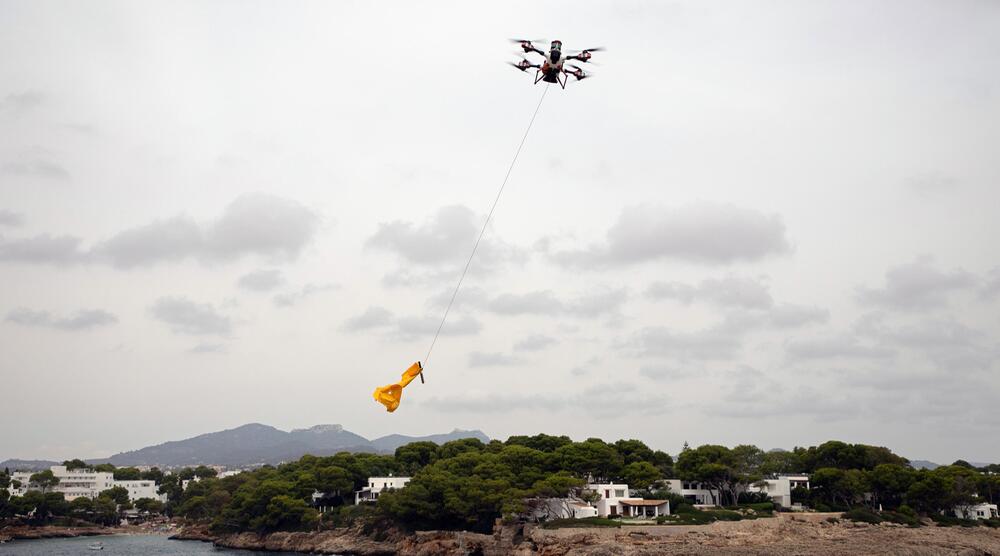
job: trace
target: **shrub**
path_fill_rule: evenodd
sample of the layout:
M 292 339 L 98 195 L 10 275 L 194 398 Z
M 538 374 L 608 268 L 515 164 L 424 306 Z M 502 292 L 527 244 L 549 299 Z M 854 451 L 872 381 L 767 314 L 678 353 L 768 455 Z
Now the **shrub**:
M 885 521 L 905 525 L 912 528 L 921 527 L 921 521 L 915 516 L 908 515 L 901 512 L 885 511 L 880 513 L 880 517 Z
M 729 510 L 704 510 L 703 513 L 706 514 L 719 521 L 741 521 L 744 517 L 741 513 Z
M 963 519 L 947 515 L 935 514 L 931 514 L 930 517 L 937 525 L 947 527 L 953 526 L 972 527 L 978 526 L 977 520 L 967 519 Z
M 584 527 L 621 527 L 621 521 L 617 519 L 613 519 L 596 517 L 573 519 L 572 518 L 551 520 L 544 523 L 540 526 L 544 529 L 573 528 Z
M 918 516 L 915 510 L 906 504 L 903 504 L 898 507 L 897 512 L 901 514 L 916 518 Z
M 826 519 L 825 521 L 829 523 L 836 524 L 840 522 L 840 519 L 832 516 L 827 518 Z
M 842 514 L 842 518 L 857 522 L 863 522 L 871 524 L 877 524 L 881 522 L 882 518 L 874 512 L 864 507 L 857 507 L 859 508 L 854 508 Z
M 983 520 L 982 523 L 984 525 L 991 528 L 1000 528 L 1000 519 L 996 518 L 991 518 L 993 519 Z

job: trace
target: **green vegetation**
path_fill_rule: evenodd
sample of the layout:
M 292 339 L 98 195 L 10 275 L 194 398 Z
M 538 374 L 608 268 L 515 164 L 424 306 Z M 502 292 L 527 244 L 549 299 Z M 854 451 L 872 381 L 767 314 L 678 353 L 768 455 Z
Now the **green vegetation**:
M 886 448 L 832 441 L 817 446 L 765 453 L 754 445 L 685 447 L 675 459 L 634 439 L 608 443 L 594 437 L 577 443 L 567 437 L 541 434 L 485 443 L 472 438 L 439 445 L 421 441 L 400 447 L 391 455 L 341 453 L 326 457 L 304 456 L 298 461 L 219 479 L 213 469 L 201 465 L 165 475 L 160 471 L 95 465 L 121 479 L 148 479 L 157 481 L 168 502 L 145 499 L 134 504 L 141 512 L 164 513 L 210 524 L 215 531 L 245 531 L 304 530 L 362 523 L 375 530 L 389 524 L 412 529 L 453 529 L 490 531 L 497 519 L 517 519 L 533 513 L 545 499 L 576 498 L 592 501 L 596 494 L 583 489 L 587 481 L 628 483 L 639 497 L 668 500 L 675 515 L 659 517 L 662 524 L 698 524 L 773 516 L 775 507 L 764 494 L 746 492 L 747 488 L 772 473 L 809 473 L 811 489 L 797 488 L 791 498 L 818 510 L 844 512 L 843 519 L 876 523 L 885 521 L 918 527 L 921 516 L 929 516 L 944 525 L 967 525 L 966 521 L 940 515 L 959 505 L 1000 501 L 1000 475 L 959 462 L 932 470 L 916 470 Z M 120 488 L 106 490 L 95 500 L 64 501 L 61 494 L 49 492 L 57 484 L 49 472 L 32 475 L 33 490 L 22 497 L 10 497 L 6 489 L 11 483 L 9 473 L 0 474 L 0 517 L 27 516 L 40 521 L 61 516 L 111 523 L 129 506 L 127 492 Z M 664 488 L 666 477 L 698 482 L 719 491 L 723 509 L 698 510 L 682 497 Z M 376 505 L 353 507 L 353 493 L 365 485 L 369 476 L 412 476 L 406 489 L 383 492 Z M 545 527 L 586 526 L 620 526 L 622 519 L 550 520 Z M 321 515 L 313 505 L 313 494 L 322 492 L 322 507 L 329 511 Z M 82 460 L 69 460 L 67 467 L 87 467 Z
M 621 527 L 622 523 L 621 519 L 614 519 L 595 517 L 578 519 L 559 519 L 546 521 L 542 524 L 542 528 L 548 529 L 571 528 L 608 527 Z

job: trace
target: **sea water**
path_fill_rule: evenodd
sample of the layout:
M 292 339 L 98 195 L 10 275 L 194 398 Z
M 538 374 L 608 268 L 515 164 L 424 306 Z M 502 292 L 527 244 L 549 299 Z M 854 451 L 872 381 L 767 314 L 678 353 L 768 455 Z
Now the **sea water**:
M 283 555 L 290 556 L 296 553 L 251 551 L 216 548 L 210 543 L 195 541 L 187 541 L 171 540 L 161 535 L 112 535 L 58 539 L 15 540 L 0 544 L 0 556 L 77 556 L 81 555 L 104 556 L 201 556 L 210 555 L 214 556 L 233 555 L 249 556 L 260 555 Z M 97 543 L 103 545 L 103 550 L 90 550 L 88 546 Z

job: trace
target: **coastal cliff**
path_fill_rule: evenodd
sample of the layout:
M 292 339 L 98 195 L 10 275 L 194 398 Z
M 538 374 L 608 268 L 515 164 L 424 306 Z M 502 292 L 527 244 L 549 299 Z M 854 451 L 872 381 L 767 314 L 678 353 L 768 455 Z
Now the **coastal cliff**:
M 807 516 L 781 517 L 738 522 L 721 522 L 698 526 L 629 526 L 618 528 L 543 529 L 531 526 L 500 528 L 493 535 L 448 531 L 383 531 L 376 535 L 380 540 L 367 536 L 357 529 L 339 529 L 317 532 L 212 535 L 205 527 L 188 527 L 172 538 L 207 541 L 221 547 L 231 548 L 365 556 L 391 554 L 406 556 L 456 556 L 474 554 L 485 556 L 558 556 L 574 554 L 600 555 L 607 554 L 647 555 L 660 554 L 784 555 L 803 554 L 858 555 L 864 554 L 926 556 L 945 554 L 983 556 L 1000 553 L 1000 530 L 983 527 L 972 528 L 927 526 L 911 528 L 885 523 L 874 526 L 863 523 L 825 521 L 829 514 L 814 514 Z

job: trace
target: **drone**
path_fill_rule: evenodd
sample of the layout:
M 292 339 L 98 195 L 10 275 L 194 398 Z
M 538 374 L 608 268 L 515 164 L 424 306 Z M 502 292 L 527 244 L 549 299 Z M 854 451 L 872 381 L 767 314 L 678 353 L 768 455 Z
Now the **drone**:
M 602 51 L 603 47 L 590 48 L 568 55 L 562 55 L 562 42 L 558 40 L 551 41 L 550 48 L 547 53 L 533 45 L 533 42 L 545 42 L 520 39 L 511 39 L 512 42 L 519 44 L 525 54 L 534 53 L 541 55 L 544 59 L 541 64 L 534 64 L 522 57 L 520 63 L 508 62 L 514 67 L 525 73 L 529 69 L 536 69 L 535 84 L 541 81 L 558 84 L 565 90 L 569 75 L 575 77 L 578 81 L 591 76 L 576 65 L 564 63 L 569 60 L 574 60 L 585 63 L 589 62 L 592 56 L 592 52 Z

